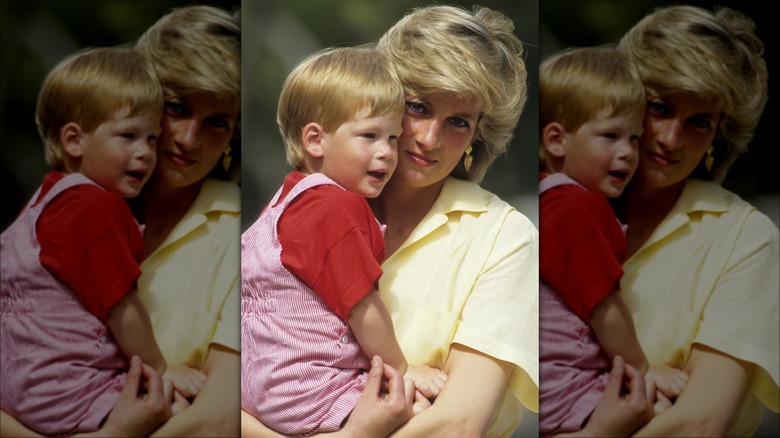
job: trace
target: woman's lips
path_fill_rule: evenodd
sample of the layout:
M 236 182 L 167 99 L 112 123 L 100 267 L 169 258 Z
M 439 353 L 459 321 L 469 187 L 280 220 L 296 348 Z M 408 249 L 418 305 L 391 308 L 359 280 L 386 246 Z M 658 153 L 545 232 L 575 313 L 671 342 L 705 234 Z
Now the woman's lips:
M 195 163 L 195 160 L 188 159 L 182 155 L 176 153 L 170 152 L 164 152 L 165 157 L 175 166 L 180 167 L 184 167 L 189 166 Z
M 649 151 L 647 151 L 646 154 L 649 159 L 655 164 L 660 167 L 670 167 L 678 163 L 678 160 L 674 160 L 662 154 Z
M 416 153 L 410 152 L 406 152 L 407 155 L 413 163 L 419 166 L 424 167 L 429 167 L 434 165 L 438 161 L 428 159 L 421 155 Z

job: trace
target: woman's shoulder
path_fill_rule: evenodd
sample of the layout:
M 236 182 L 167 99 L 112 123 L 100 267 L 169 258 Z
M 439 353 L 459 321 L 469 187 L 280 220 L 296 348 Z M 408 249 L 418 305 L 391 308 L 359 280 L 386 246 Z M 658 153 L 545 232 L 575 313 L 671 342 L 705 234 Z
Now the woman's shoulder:
M 770 233 L 774 235 L 778 234 L 778 227 L 770 217 L 755 206 L 734 192 L 729 190 L 714 182 L 691 179 L 687 183 L 682 196 L 678 202 L 686 213 L 691 214 L 695 212 L 711 213 L 718 216 L 724 224 L 728 223 L 729 227 L 738 226 Z
M 473 182 L 449 178 L 442 190 L 440 197 L 444 198 L 444 204 L 449 206 L 450 211 L 458 210 L 476 215 L 479 221 L 499 224 L 503 227 L 510 227 L 522 231 L 536 232 L 536 227 L 530 219 L 503 198 Z

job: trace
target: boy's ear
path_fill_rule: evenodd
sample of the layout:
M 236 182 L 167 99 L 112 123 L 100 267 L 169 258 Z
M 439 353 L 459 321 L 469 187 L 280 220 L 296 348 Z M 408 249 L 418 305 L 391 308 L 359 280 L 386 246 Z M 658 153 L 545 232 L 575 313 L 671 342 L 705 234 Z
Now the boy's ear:
M 82 128 L 76 122 L 69 122 L 60 129 L 60 143 L 66 154 L 73 158 L 79 158 L 83 155 L 82 142 L 84 135 Z
M 546 153 L 552 157 L 558 158 L 562 158 L 565 156 L 564 143 L 566 133 L 564 128 L 560 123 L 552 122 L 545 126 L 542 132 L 542 143 Z
M 313 158 L 322 158 L 324 154 L 323 151 L 323 143 L 325 132 L 321 125 L 312 121 L 303 127 L 302 134 L 302 143 L 306 152 Z

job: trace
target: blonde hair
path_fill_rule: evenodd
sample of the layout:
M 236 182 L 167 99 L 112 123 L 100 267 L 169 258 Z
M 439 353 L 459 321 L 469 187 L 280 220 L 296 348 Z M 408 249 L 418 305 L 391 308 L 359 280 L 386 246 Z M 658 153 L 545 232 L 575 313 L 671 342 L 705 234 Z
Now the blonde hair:
M 462 160 L 450 174 L 456 178 L 477 182 L 481 181 L 493 161 L 506 151 L 527 98 L 526 73 L 523 45 L 514 33 L 514 23 L 503 14 L 484 7 L 475 7 L 473 13 L 456 6 L 430 6 L 414 9 L 384 34 L 378 44 L 378 48 L 388 54 L 397 69 L 406 94 L 424 101 L 440 93 L 450 93 L 477 106 L 481 112 L 472 143 L 472 163 L 470 171 L 466 171 Z
M 575 132 L 583 125 L 605 109 L 610 111 L 607 117 L 613 117 L 627 115 L 643 115 L 646 107 L 646 93 L 642 82 L 635 67 L 626 55 L 614 48 L 604 47 L 582 47 L 568 49 L 551 56 L 543 62 L 540 68 L 539 90 L 540 102 L 540 129 L 554 122 L 560 123 L 568 133 Z M 540 147 L 540 166 L 549 166 L 548 159 L 544 147 Z
M 63 170 L 65 163 L 60 141 L 60 133 L 63 126 L 71 122 L 77 123 L 85 133 L 91 133 L 101 124 L 111 119 L 119 110 L 127 110 L 125 118 L 150 113 L 163 114 L 163 93 L 154 71 L 147 58 L 140 52 L 132 48 L 122 47 L 106 48 L 88 48 L 67 57 L 52 69 L 43 82 L 37 102 L 36 123 L 43 142 L 46 162 L 54 169 Z
M 347 48 L 329 48 L 308 57 L 296 66 L 284 82 L 278 103 L 277 122 L 285 145 L 288 164 L 298 168 L 303 167 L 305 154 L 301 136 L 304 126 L 312 122 L 319 123 L 326 132 L 332 132 L 345 122 L 355 117 L 358 111 L 368 109 L 367 118 L 388 114 L 403 114 L 405 106 L 404 94 L 398 77 L 388 59 L 373 47 L 362 46 Z
M 136 47 L 148 56 L 159 77 L 166 97 L 184 97 L 205 93 L 229 102 L 236 102 L 240 109 L 241 85 L 241 55 L 240 14 L 237 9 L 232 13 L 217 7 L 205 5 L 192 5 L 175 9 L 157 21 L 137 40 Z M 240 114 L 233 133 L 230 152 L 232 164 L 230 170 L 224 170 L 218 161 L 210 176 L 228 180 L 240 164 Z
M 713 145 L 713 166 L 709 172 L 702 162 L 691 176 L 720 182 L 738 156 L 746 152 L 767 100 L 767 68 L 763 57 L 764 44 L 754 33 L 755 23 L 742 13 L 723 7 L 713 12 L 694 6 L 673 6 L 660 9 L 642 19 L 621 39 L 618 48 L 626 53 L 635 63 L 649 95 L 662 98 L 676 93 L 690 92 L 717 105 L 721 112 Z

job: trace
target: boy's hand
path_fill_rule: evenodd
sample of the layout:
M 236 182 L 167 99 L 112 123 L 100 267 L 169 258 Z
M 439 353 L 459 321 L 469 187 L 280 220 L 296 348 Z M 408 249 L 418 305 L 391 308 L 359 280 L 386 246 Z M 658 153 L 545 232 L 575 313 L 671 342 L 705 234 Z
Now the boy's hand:
M 420 392 L 426 399 L 431 399 L 437 397 L 447 380 L 447 376 L 443 371 L 423 365 L 419 365 L 415 366 L 409 365 L 403 379 L 410 379 L 414 381 L 416 390 Z
M 676 398 L 682 391 L 688 380 L 688 374 L 681 370 L 667 365 L 651 365 L 648 370 L 645 376 L 646 379 L 654 381 L 658 390 L 665 396 L 671 399 Z
M 206 380 L 206 375 L 197 369 L 182 365 L 168 365 L 162 377 L 165 380 L 169 380 L 173 383 L 174 389 L 187 399 L 193 397 L 198 394 Z

